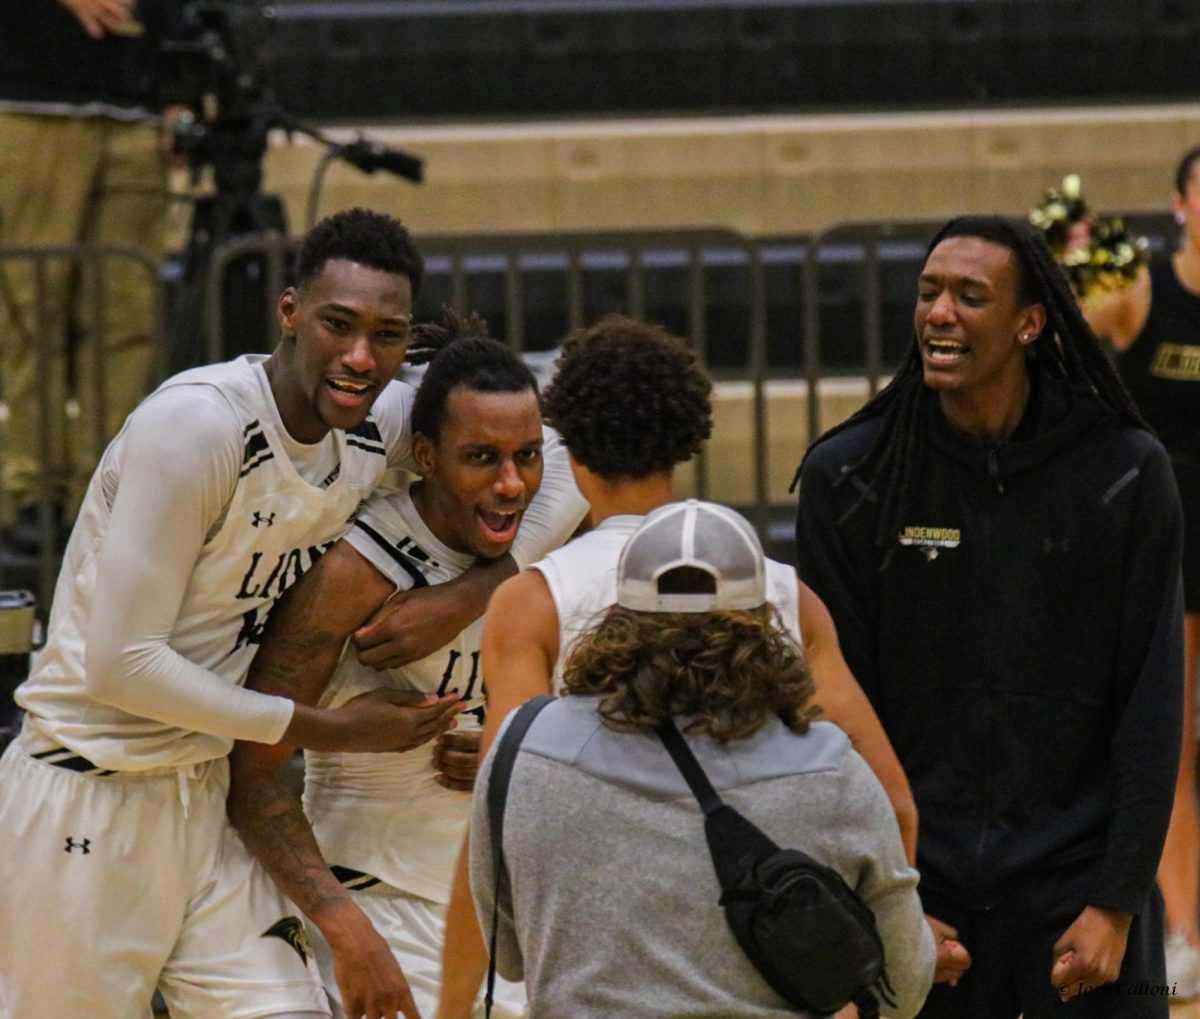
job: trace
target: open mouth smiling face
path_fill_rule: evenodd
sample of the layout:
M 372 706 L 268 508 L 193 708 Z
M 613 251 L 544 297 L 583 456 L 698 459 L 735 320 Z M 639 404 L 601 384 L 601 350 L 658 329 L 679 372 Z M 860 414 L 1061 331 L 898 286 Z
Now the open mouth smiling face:
M 969 355 L 969 349 L 965 344 L 955 340 L 935 338 L 929 338 L 924 341 L 924 351 L 926 359 L 935 363 L 952 364 Z
M 421 515 L 434 534 L 450 548 L 488 558 L 497 558 L 509 552 L 526 508 L 542 482 L 542 423 L 536 395 L 532 389 L 510 392 L 488 392 L 455 387 L 447 397 L 436 440 L 424 435 L 414 436 L 414 452 L 424 480 L 413 495 Z
M 396 374 L 405 357 L 411 333 L 411 282 L 402 274 L 375 269 L 341 258 L 330 259 L 318 274 L 298 288 L 284 292 L 279 311 L 286 343 L 292 343 L 289 391 L 280 402 L 288 430 L 300 441 L 316 442 L 331 428 L 350 430 L 362 423 L 376 397 Z
M 1027 310 L 1019 305 L 1020 276 L 1011 252 L 1001 245 L 973 236 L 952 236 L 940 242 L 931 252 L 920 276 L 914 319 L 926 384 L 934 389 L 965 392 L 986 390 L 996 384 L 1006 386 L 1024 378 L 1024 338 L 1039 331 L 1026 325 Z
M 480 509 L 476 511 L 485 536 L 488 541 L 498 544 L 509 544 L 515 537 L 519 524 L 526 506 L 522 505 L 517 509 L 507 512 Z
M 326 378 L 326 384 L 332 391 L 332 398 L 335 403 L 342 407 L 349 409 L 357 409 L 371 400 L 379 388 L 378 384 L 368 381 L 341 377 Z

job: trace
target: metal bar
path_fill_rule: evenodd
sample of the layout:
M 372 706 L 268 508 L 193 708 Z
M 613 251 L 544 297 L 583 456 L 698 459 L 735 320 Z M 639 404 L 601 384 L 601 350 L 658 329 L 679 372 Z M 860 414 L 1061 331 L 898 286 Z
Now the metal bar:
M 753 390 L 753 415 L 752 430 L 753 452 L 754 504 L 753 510 L 754 522 L 761 536 L 765 539 L 768 523 L 769 498 L 767 452 L 767 415 L 765 385 L 767 357 L 766 288 L 760 245 L 755 244 L 750 247 L 750 306 L 749 368 Z
M 628 276 L 628 287 L 630 315 L 637 320 L 645 317 L 645 285 L 642 261 L 642 252 L 636 248 L 629 251 Z
M 277 230 L 257 234 L 246 235 L 219 245 L 210 255 L 204 294 L 204 312 L 206 337 L 205 355 L 209 363 L 216 363 L 226 359 L 224 344 L 224 286 L 231 266 L 237 258 L 260 258 L 267 269 L 259 275 L 264 287 L 263 303 L 268 322 L 273 319 L 275 306 L 283 282 L 282 263 L 284 257 L 295 243 Z M 272 257 L 279 266 L 279 276 L 271 273 Z M 279 285 L 272 291 L 271 287 L 277 280 Z
M 802 358 L 804 377 L 807 384 L 806 410 L 808 432 L 805 444 L 810 444 L 820 435 L 821 427 L 819 400 L 819 387 L 821 363 L 821 351 L 819 301 L 819 250 L 822 234 L 813 234 L 801 270 L 801 290 L 803 303 L 802 326 Z
M 517 252 L 510 250 L 505 255 L 505 303 L 507 326 L 507 334 L 506 339 L 512 350 L 519 354 L 525 350 L 525 314 L 523 285 Z
M 449 299 L 452 308 L 462 314 L 466 314 L 471 310 L 468 305 L 469 298 L 467 280 L 463 262 L 463 256 L 461 252 L 456 252 L 451 255 L 451 263 Z
M 56 566 L 56 522 L 53 518 L 51 504 L 55 494 L 52 490 L 50 474 L 53 451 L 51 432 L 53 410 L 49 404 L 59 387 L 49 384 L 55 370 L 46 343 L 62 345 L 65 337 L 51 329 L 47 289 L 46 256 L 36 258 L 34 265 L 34 304 L 37 329 L 34 340 L 38 378 L 43 382 L 38 388 L 39 445 L 37 527 L 39 539 L 38 562 L 38 597 L 42 606 L 49 606 L 52 600 Z M 60 371 L 58 380 L 61 385 L 65 381 Z
M 206 335 L 206 362 L 212 364 L 225 360 L 223 339 L 224 325 L 224 281 L 237 246 L 231 244 L 220 246 L 212 252 L 207 270 L 203 310 Z
M 689 335 L 695 351 L 702 363 L 707 363 L 706 292 L 700 246 L 696 245 L 689 249 L 688 288 L 688 321 Z M 697 457 L 695 463 L 695 478 L 697 497 L 707 500 L 709 492 L 709 452 L 707 442 Z
M 277 231 L 272 231 L 269 236 L 265 261 L 266 268 L 263 298 L 264 305 L 263 310 L 264 322 L 269 324 L 274 321 L 279 298 L 285 286 L 285 263 L 287 247 L 287 237 Z M 274 331 L 268 327 L 263 334 L 270 337 Z
M 864 280 L 864 358 L 868 385 L 869 397 L 873 397 L 878 390 L 883 369 L 882 336 L 882 300 L 877 230 L 872 230 L 869 238 L 865 243 Z
M 165 372 L 168 353 L 165 324 L 165 294 L 159 261 L 140 249 L 125 245 L 72 244 L 11 246 L 0 246 L 0 265 L 18 261 L 29 263 L 33 285 L 32 316 L 33 347 L 32 355 L 39 385 L 32 411 L 38 429 L 34 449 L 27 451 L 37 457 L 34 494 L 36 498 L 35 527 L 40 548 L 34 558 L 37 577 L 21 583 L 35 590 L 42 606 L 49 607 L 61 559 L 60 524 L 52 508 L 71 494 L 65 487 L 71 479 L 54 461 L 55 438 L 65 427 L 65 333 L 52 325 L 59 305 L 50 303 L 48 270 L 54 260 L 78 264 L 93 335 L 93 350 L 81 366 L 91 374 L 91 379 L 79 379 L 80 387 L 88 386 L 94 399 L 95 415 L 92 424 L 102 449 L 107 442 L 108 379 L 111 374 L 104 356 L 107 310 L 110 303 L 106 279 L 109 259 L 129 263 L 143 274 L 152 294 L 152 317 L 147 327 L 156 357 L 155 370 L 159 379 Z
M 578 250 L 572 249 L 568 255 L 567 284 L 568 308 L 568 323 L 571 330 L 581 328 L 584 323 L 584 300 L 580 256 Z
M 149 383 L 152 390 L 168 376 L 170 354 L 165 318 L 166 314 L 166 295 L 162 272 L 157 263 L 149 263 L 148 283 L 151 288 L 151 309 L 150 338 L 155 351 L 154 366 L 154 375 Z M 143 264 L 144 271 L 148 268 Z
M 105 299 L 107 290 L 106 285 L 105 260 L 103 255 L 94 253 L 88 257 L 81 256 L 81 262 L 85 269 L 82 275 L 85 280 L 89 268 L 91 276 L 91 288 L 89 294 L 92 313 L 92 378 L 88 380 L 81 378 L 76 380 L 81 392 L 85 386 L 90 388 L 93 402 L 93 420 L 89 423 L 93 431 L 94 447 L 98 454 L 102 453 L 109 439 L 108 428 L 106 384 L 107 366 Z M 83 422 L 85 428 L 89 422 Z
M 641 14 L 666 10 L 684 11 L 701 10 L 754 9 L 764 6 L 763 0 L 340 0 L 333 2 L 323 2 L 281 4 L 277 17 L 282 22 L 459 17 L 470 16 L 601 14 Z M 907 5 L 956 3 L 964 6 L 994 4 L 1000 0 L 771 0 L 769 6 L 787 8 L 872 6 L 886 3 Z M 1007 0 L 1016 3 L 1065 3 L 1067 0 Z

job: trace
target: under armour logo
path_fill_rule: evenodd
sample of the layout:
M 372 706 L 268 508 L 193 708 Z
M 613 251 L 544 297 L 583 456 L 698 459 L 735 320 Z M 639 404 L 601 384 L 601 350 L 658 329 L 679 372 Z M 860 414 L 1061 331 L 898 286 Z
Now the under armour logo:
M 76 841 L 73 837 L 68 836 L 65 840 L 65 844 L 64 851 L 69 853 L 76 849 L 80 849 L 84 855 L 90 854 L 90 838 L 85 838 L 80 841 Z
M 1069 552 L 1070 546 L 1069 538 L 1065 537 L 1059 540 L 1055 540 L 1048 536 L 1043 537 L 1043 549 L 1045 554 L 1065 554 Z
M 281 919 L 275 923 L 263 933 L 261 937 L 277 937 L 285 941 L 294 949 L 301 959 L 302 963 L 307 964 L 307 959 L 311 953 L 311 949 L 307 934 L 302 922 L 296 916 L 289 916 Z
M 273 525 L 274 519 L 276 514 L 273 512 L 266 514 L 256 511 L 253 513 L 252 524 L 256 529 L 260 526 L 265 526 L 269 527 Z

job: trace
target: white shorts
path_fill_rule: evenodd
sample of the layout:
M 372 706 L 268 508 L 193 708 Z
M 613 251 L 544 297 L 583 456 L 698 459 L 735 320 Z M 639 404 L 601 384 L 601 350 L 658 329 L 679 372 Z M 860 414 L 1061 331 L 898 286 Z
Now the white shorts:
M 432 1017 L 436 1014 L 441 982 L 446 906 L 408 894 L 382 883 L 365 890 L 352 890 L 354 899 L 391 947 L 411 990 L 418 1011 L 422 1017 Z M 518 1019 L 525 1015 L 527 1002 L 524 985 L 505 981 L 497 975 L 492 1016 L 496 1019 Z M 310 939 L 332 1007 L 334 1019 L 345 1019 L 339 992 L 334 978 L 331 950 L 319 931 L 310 925 Z M 481 996 L 472 1015 L 482 1019 L 484 1011 Z
M 150 1015 L 152 992 L 159 987 L 174 1019 L 254 1019 L 288 1013 L 329 1013 L 295 908 L 283 898 L 225 820 L 227 761 L 214 761 L 188 769 L 162 769 L 146 774 L 85 775 L 62 764 L 87 765 L 66 751 L 47 750 L 41 739 L 25 732 L 0 759 L 0 1014 L 8 1019 L 87 1016 L 91 1019 L 133 1019 Z

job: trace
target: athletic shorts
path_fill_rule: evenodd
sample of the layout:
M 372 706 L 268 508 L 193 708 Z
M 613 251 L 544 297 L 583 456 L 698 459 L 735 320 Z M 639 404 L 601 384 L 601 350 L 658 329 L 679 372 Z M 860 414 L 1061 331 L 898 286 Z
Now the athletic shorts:
M 13 1019 L 86 1016 L 90 1019 L 136 1019 L 150 1015 L 153 991 L 159 988 L 174 1019 L 256 1019 L 286 1013 L 329 1013 L 298 914 L 247 852 L 224 816 L 229 771 L 225 760 L 143 773 L 108 773 L 25 730 L 0 758 L 0 1001 L 0 1016 Z
M 421 1016 L 430 1018 L 436 1014 L 441 982 L 446 906 L 408 894 L 381 883 L 364 890 L 352 890 L 354 899 L 391 947 L 411 989 L 414 1001 Z M 331 949 L 318 931 L 310 925 L 309 936 L 332 1007 L 334 1019 L 346 1019 L 333 972 Z M 524 985 L 505 981 L 497 975 L 492 1016 L 496 1019 L 519 1019 L 526 1014 L 526 998 Z M 484 1012 L 481 996 L 472 1016 L 482 1019 Z

